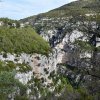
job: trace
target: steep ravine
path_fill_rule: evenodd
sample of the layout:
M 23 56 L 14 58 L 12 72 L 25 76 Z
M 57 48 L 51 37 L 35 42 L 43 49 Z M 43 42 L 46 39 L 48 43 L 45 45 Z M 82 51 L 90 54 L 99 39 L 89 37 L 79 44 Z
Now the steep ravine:
M 0 48 L 1 53 L 0 54 L 0 76 L 1 74 L 0 81 L 0 89 L 4 91 L 2 96 L 0 93 L 0 97 L 6 98 L 2 100 L 99 100 L 100 98 L 100 21 L 99 0 L 91 0 L 92 2 L 88 0 L 79 0 L 66 5 L 59 8 L 46 13 L 23 19 L 18 22 L 18 28 L 17 25 L 13 26 L 13 21 L 9 28 L 9 18 L 8 23 L 4 24 L 4 31 L 1 25 L 2 32 L 0 29 L 1 34 L 0 39 L 0 44 L 2 48 Z M 93 4 L 93 10 L 91 4 Z M 95 12 L 95 11 L 97 11 L 97 16 Z M 49 47 L 48 42 L 50 45 Z M 97 8 L 94 7 L 97 6 Z
M 0 55 L 0 60 L 6 63 L 7 64 L 12 64 L 12 63 L 17 67 L 13 69 L 17 72 L 16 73 L 15 78 L 19 80 L 22 84 L 27 86 L 27 90 L 26 91 L 29 98 L 29 100 L 37 100 L 43 96 L 42 92 L 45 91 L 44 94 L 46 97 L 46 90 L 47 90 L 52 93 L 57 89 L 61 88 L 61 90 L 63 89 L 64 91 L 65 83 L 62 81 L 66 82 L 68 79 L 67 86 L 72 87 L 77 89 L 81 82 L 83 87 L 88 87 L 86 83 L 90 84 L 92 79 L 94 79 L 90 74 L 92 73 L 87 73 L 87 69 L 88 70 L 92 72 L 93 66 L 91 66 L 92 49 L 90 45 L 89 43 L 88 45 L 89 40 L 87 35 L 82 31 L 79 29 L 83 28 L 83 24 L 80 20 L 74 24 L 72 24 L 74 23 L 67 20 L 71 18 L 58 18 L 56 19 L 46 18 L 41 19 L 32 24 L 37 31 L 37 27 L 39 27 L 39 33 L 50 45 L 52 49 L 51 53 L 47 56 L 40 54 L 35 53 L 31 54 L 23 53 L 19 54 L 9 53 L 5 54 L 3 51 Z M 55 93 L 55 96 L 59 97 L 60 96 L 62 91 Z M 73 94 L 74 95 L 78 93 L 73 93 L 68 91 L 70 90 L 66 91 L 71 95 Z M 99 51 L 96 56 L 99 60 L 100 54 Z M 98 68 L 95 70 L 99 70 L 99 66 L 95 68 Z M 91 22 L 92 26 L 94 26 L 93 22 Z M 96 45 L 100 46 L 100 42 Z M 84 23 L 87 25 L 88 21 Z M 98 78 L 96 81 L 99 83 Z M 98 60 L 98 66 L 100 63 Z M 84 84 L 83 81 L 87 81 Z M 75 100 L 75 97 L 73 97 L 73 100 Z M 80 44 L 82 45 L 78 45 L 78 43 Z M 62 88 L 60 87 L 58 86 L 62 86 Z M 96 74 L 98 75 L 97 71 Z M 92 34 L 89 35 L 92 36 Z M 79 98 L 78 95 L 77 98 Z M 50 21 L 49 23 L 47 22 Z M 63 75 L 64 77 L 61 76 Z M 42 88 L 43 90 L 40 89 Z
M 65 36 L 59 44 L 58 42 L 56 46 L 52 48 L 52 53 L 50 53 L 48 57 L 44 55 L 38 54 L 34 53 L 36 54 L 29 54 L 23 53 L 19 55 L 15 54 L 11 54 L 9 53 L 8 52 L 7 57 L 2 56 L 5 54 L 3 53 L 1 53 L 0 56 L 0 60 L 3 61 L 12 61 L 12 62 L 21 64 L 24 63 L 29 65 L 30 67 L 31 65 L 32 71 L 30 71 L 26 73 L 22 73 L 18 72 L 16 76 L 16 78 L 18 78 L 23 84 L 27 84 L 28 80 L 30 80 L 33 73 L 34 73 L 35 76 L 40 79 L 40 78 L 44 77 L 43 78 L 47 80 L 45 84 L 47 85 L 47 83 L 52 82 L 48 79 L 48 75 L 49 76 L 51 72 L 55 71 L 56 73 L 57 69 L 57 64 L 69 62 L 68 63 L 71 65 L 75 66 L 75 63 L 71 60 L 73 59 L 75 60 L 74 54 L 75 54 L 72 50 L 74 47 L 75 46 L 71 44 L 76 40 L 77 39 L 78 39 L 84 35 L 80 32 L 76 30 L 75 29 L 72 33 L 68 34 L 65 35 Z M 82 55 L 85 57 L 91 57 L 91 54 L 87 53 Z M 47 36 L 43 34 L 41 34 L 46 41 Z M 19 65 L 16 69 L 16 70 L 20 70 L 20 69 Z M 60 40 L 55 40 L 58 41 Z M 70 44 L 69 42 L 70 40 Z M 49 35 L 49 32 L 48 33 Z M 52 33 L 51 34 L 52 36 Z

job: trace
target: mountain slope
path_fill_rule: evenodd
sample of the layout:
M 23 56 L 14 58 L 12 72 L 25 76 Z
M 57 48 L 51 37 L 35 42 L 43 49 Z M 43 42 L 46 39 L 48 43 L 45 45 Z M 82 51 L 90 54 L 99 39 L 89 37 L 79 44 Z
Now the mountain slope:
M 46 13 L 41 14 L 24 19 L 21 20 L 21 22 L 26 23 L 24 22 L 29 22 L 43 38 L 49 42 L 52 48 L 56 50 L 56 52 L 53 52 L 53 55 L 58 55 L 54 58 L 57 60 L 56 67 L 57 71 L 58 69 L 57 75 L 62 75 L 65 80 L 68 80 L 71 85 L 74 89 L 75 91 L 80 88 L 85 88 L 81 90 L 79 90 L 79 94 L 81 94 L 81 99 L 79 95 L 78 95 L 77 99 L 80 100 L 95 100 L 94 98 L 98 98 L 96 100 L 98 100 L 99 96 L 98 92 L 99 94 L 100 89 L 98 84 L 100 84 L 100 72 L 99 74 L 100 68 L 100 60 L 99 62 L 100 56 L 100 51 L 97 49 L 100 48 L 100 42 L 96 43 L 96 41 L 100 41 L 99 36 L 100 38 L 100 0 L 77 0 L 79 1 L 72 2 L 56 9 L 54 9 Z M 74 96 L 73 97 L 69 96 L 67 96 L 68 91 L 64 93 L 65 97 L 66 95 L 67 100 L 77 100 L 74 98 L 76 94 L 73 94 Z M 60 100 L 66 100 L 65 98 L 63 99 Z M 85 93 L 84 89 L 86 89 Z M 71 91 L 71 95 L 72 95 L 72 92 Z M 62 94 L 61 96 L 63 96 L 63 93 Z M 98 39 L 98 40 L 95 39 L 99 38 Z M 98 43 L 98 48 L 97 46 Z
M 5 53 L 4 52 L 0 54 L 0 58 L 1 62 L 0 61 L 1 71 L 3 72 L 8 70 L 13 71 L 15 68 L 15 78 L 19 80 L 26 87 L 18 88 L 17 90 L 11 99 L 15 97 L 15 100 L 99 100 L 100 96 L 100 59 L 100 52 L 98 48 L 100 48 L 100 42 L 99 44 L 100 36 L 100 23 L 99 6 L 99 0 L 80 0 L 68 4 L 43 14 L 41 14 L 24 19 L 20 20 L 22 24 L 29 23 L 28 27 L 19 29 L 6 29 L 1 32 L 4 39 L 0 46 L 3 47 L 0 49 L 5 49 L 7 50 L 12 49 L 12 41 L 14 41 L 13 47 L 18 51 L 20 50 L 25 52 L 21 54 Z M 48 47 L 40 38 L 41 35 L 45 40 L 49 42 L 49 43 L 52 48 L 52 52 L 47 56 L 39 54 L 35 51 L 39 51 L 45 53 L 41 50 L 47 51 L 46 47 Z M 39 35 L 35 35 L 33 28 L 27 28 L 31 25 Z M 5 72 L 0 77 L 4 76 L 6 80 Z M 18 44 L 16 47 L 16 40 Z M 36 52 L 34 55 L 33 51 Z M 35 36 L 38 37 L 39 38 L 35 38 Z M 2 79 L 0 81 L 2 84 Z M 28 51 L 28 55 L 27 53 L 26 51 Z M 16 83 L 16 87 L 18 87 L 17 85 Z M 4 43 L 4 48 L 3 46 Z
M 37 15 L 26 18 L 21 20 L 22 21 L 24 22 L 29 20 L 33 21 L 31 20 L 36 20 L 40 18 L 47 17 L 51 18 L 58 17 L 66 17 L 71 16 L 75 15 L 73 16 L 77 15 L 75 16 L 79 15 L 83 15 L 93 13 L 93 14 L 98 13 L 100 13 L 100 1 L 98 0 L 79 0 L 77 1 L 72 2 L 68 4 L 67 4 L 55 9 L 50 11 L 46 13 L 44 13 Z

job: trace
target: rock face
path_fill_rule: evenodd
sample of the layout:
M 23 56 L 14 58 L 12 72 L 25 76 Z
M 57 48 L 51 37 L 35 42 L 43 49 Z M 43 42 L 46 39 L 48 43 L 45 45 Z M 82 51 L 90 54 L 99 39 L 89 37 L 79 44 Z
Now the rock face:
M 23 53 L 19 55 L 7 53 L 6 56 L 7 57 L 4 57 L 4 53 L 1 53 L 0 56 L 0 60 L 6 62 L 11 61 L 16 64 L 22 64 L 24 63 L 28 65 L 32 68 L 32 71 L 26 73 L 22 73 L 18 72 L 16 76 L 16 78 L 18 78 L 23 84 L 27 84 L 28 80 L 30 80 L 32 75 L 33 75 L 34 72 L 35 77 L 38 77 L 36 78 L 41 79 L 42 77 L 46 79 L 48 82 L 48 77 L 52 71 L 56 71 L 57 70 L 56 66 L 59 62 L 60 64 L 63 56 L 63 55 L 61 51 L 56 49 L 60 46 L 58 45 L 57 47 L 52 50 L 52 54 L 51 52 L 48 57 L 44 55 L 38 54 L 34 54 L 30 55 L 32 54 L 27 54 Z M 17 66 L 16 70 L 19 70 L 20 68 L 21 67 Z
M 90 60 L 88 61 L 83 61 L 81 60 L 85 58 L 90 59 L 92 56 L 92 51 L 86 50 L 82 51 L 81 48 L 82 47 L 77 46 L 77 41 L 81 41 L 86 42 L 88 41 L 88 35 L 87 37 L 81 29 L 83 24 L 81 21 L 79 21 L 74 24 L 75 23 L 68 21 L 73 17 L 52 18 L 44 17 L 46 18 L 41 18 L 32 23 L 31 21 L 31 23 L 35 28 L 40 27 L 38 30 L 40 34 L 45 40 L 49 42 L 52 48 L 52 53 L 50 53 L 48 57 L 40 54 L 26 54 L 24 53 L 17 56 L 16 54 L 10 54 L 8 53 L 6 58 L 3 57 L 3 52 L 0 56 L 0 60 L 5 61 L 11 61 L 15 63 L 20 63 L 20 64 L 24 63 L 30 66 L 31 66 L 32 69 L 33 70 L 27 73 L 21 74 L 23 73 L 18 73 L 16 76 L 22 83 L 27 84 L 28 80 L 30 80 L 32 75 L 33 72 L 36 78 L 37 77 L 39 79 L 43 78 L 46 80 L 46 84 L 51 81 L 48 78 L 51 72 L 55 71 L 55 73 L 58 69 L 57 70 L 57 65 L 62 63 L 65 64 L 65 63 L 71 66 L 78 66 L 82 67 L 83 66 L 87 67 L 90 66 Z M 88 22 L 84 22 L 84 24 L 88 25 Z M 93 22 L 90 23 L 94 26 Z M 99 45 L 98 43 L 97 46 Z M 94 28 L 96 28 L 95 26 Z
M 38 30 L 39 34 L 47 41 L 49 42 L 51 46 L 54 51 L 51 53 L 49 58 L 47 58 L 44 60 L 48 59 L 48 61 L 53 63 L 50 63 L 45 67 L 49 66 L 49 69 L 54 69 L 56 71 L 61 74 L 61 73 L 70 80 L 70 82 L 73 86 L 78 87 L 78 86 L 83 80 L 87 83 L 83 83 L 86 87 L 90 86 L 85 84 L 90 84 L 91 82 L 90 80 L 94 80 L 94 78 L 99 76 L 99 74 L 95 74 L 99 71 L 100 71 L 99 66 L 100 62 L 97 60 L 95 59 L 100 57 L 99 52 L 100 54 L 99 50 L 98 53 L 97 51 L 95 57 L 93 57 L 94 53 L 93 49 L 91 45 L 92 43 L 90 40 L 93 35 L 96 31 L 98 26 L 95 25 L 97 24 L 92 24 L 97 22 L 91 21 L 90 25 L 87 25 L 90 23 L 87 21 L 83 21 L 85 22 L 79 21 L 72 22 L 69 20 L 73 18 L 71 17 L 53 18 L 46 17 L 42 18 L 41 18 L 32 23 L 32 24 L 37 30 L 37 27 L 39 27 Z M 99 42 L 97 42 L 96 41 L 94 38 L 93 42 L 96 42 L 96 48 L 97 47 L 99 47 Z M 90 30 L 92 31 L 86 30 L 90 27 L 91 27 Z M 95 63 L 96 67 L 94 68 L 94 66 L 93 62 Z M 97 78 L 96 80 L 97 84 L 99 82 Z M 96 73 L 93 72 L 93 69 L 95 69 L 95 71 Z M 72 71 L 74 70 L 78 70 L 76 72 Z M 62 65 L 60 64 L 64 64 L 64 66 Z M 64 67 L 67 66 L 67 68 Z M 51 70 L 47 70 L 49 71 Z M 89 76 L 89 80 L 88 79 Z
M 99 71 L 99 68 L 100 63 L 98 59 L 100 58 L 100 53 L 98 52 L 97 51 L 95 55 L 94 53 L 90 44 L 92 44 L 90 43 L 94 44 L 96 41 L 93 40 L 91 43 L 89 41 L 91 37 L 94 37 L 94 35 L 86 30 L 86 32 L 83 31 L 84 27 L 86 28 L 88 28 L 88 21 L 86 22 L 87 21 L 84 22 L 85 26 L 83 24 L 83 22 L 79 21 L 74 22 L 69 20 L 73 18 L 72 17 L 52 18 L 44 17 L 46 18 L 41 18 L 32 23 L 31 21 L 31 23 L 36 29 L 39 33 L 50 45 L 52 49 L 52 52 L 47 56 L 39 54 L 33 53 L 35 54 L 30 54 L 22 53 L 18 55 L 19 54 L 14 54 L 6 53 L 6 55 L 3 51 L 0 55 L 0 61 L 6 62 L 6 64 L 10 62 L 13 62 L 16 66 L 15 71 L 16 69 L 16 73 L 15 78 L 19 80 L 22 84 L 27 85 L 29 85 L 27 92 L 28 95 L 33 92 L 31 87 L 33 87 L 37 89 L 37 92 L 39 89 L 36 85 L 33 79 L 33 77 L 37 79 L 36 81 L 37 83 L 37 80 L 41 80 L 42 84 L 39 84 L 44 87 L 48 87 L 49 91 L 54 91 L 55 87 L 55 86 L 52 87 L 54 75 L 57 77 L 61 74 L 65 77 L 67 77 L 72 86 L 78 87 L 81 81 L 85 80 L 89 85 L 91 81 L 90 80 L 92 80 L 92 76 L 97 76 L 99 75 L 99 72 L 98 73 L 97 70 Z M 94 24 L 93 23 L 95 22 L 91 22 L 91 28 L 93 29 L 93 33 L 95 29 L 96 31 L 96 28 Z M 95 69 L 97 75 L 94 75 L 93 72 L 94 64 L 98 65 Z M 96 47 L 100 46 L 99 40 L 99 36 L 95 39 L 97 40 L 96 46 Z M 38 98 L 41 97 L 39 92 L 36 93 L 38 93 Z M 58 80 L 57 85 L 60 81 L 58 78 L 57 82 Z M 88 71 L 92 72 L 90 73 L 86 72 Z M 89 82 L 86 81 L 88 81 L 88 77 L 89 77 Z M 94 60 L 93 62 L 94 58 L 96 58 L 95 61 Z M 86 75 L 84 74 L 85 72 L 86 74 Z M 30 98 L 32 97 L 30 96 L 29 96 Z M 32 98 L 33 100 L 33 95 Z M 75 73 L 74 71 L 75 69 Z
M 74 50 L 74 45 L 69 45 L 72 43 L 77 39 L 81 38 L 83 35 L 84 34 L 76 30 L 72 31 L 72 33 L 68 34 L 67 34 L 62 38 L 61 39 L 60 35 L 57 35 L 58 34 L 57 31 L 59 30 L 48 30 L 48 32 L 46 36 L 45 31 L 40 34 L 45 40 L 49 41 L 49 40 L 54 38 L 52 37 L 56 35 L 55 34 L 58 36 L 59 36 L 59 38 L 57 37 L 56 36 L 54 41 L 52 40 L 52 44 L 51 45 L 53 46 L 52 53 L 51 52 L 47 58 L 46 56 L 39 54 L 26 54 L 24 53 L 19 55 L 7 53 L 6 57 L 2 56 L 5 54 L 1 53 L 0 56 L 0 60 L 5 61 L 11 61 L 15 63 L 20 63 L 20 64 L 24 63 L 29 65 L 29 67 L 30 65 L 32 69 L 33 70 L 27 73 L 17 73 L 16 78 L 18 78 L 23 84 L 27 84 L 28 80 L 30 80 L 33 72 L 35 76 L 40 79 L 40 78 L 44 77 L 47 81 L 46 85 L 49 82 L 48 77 L 52 71 L 57 71 L 57 64 L 62 63 L 64 63 L 69 62 L 72 66 L 72 64 L 75 65 L 74 61 L 72 61 L 76 59 L 74 55 L 75 50 L 74 52 L 73 48 Z M 16 70 L 18 70 L 19 66 L 17 66 Z M 87 53 L 86 56 L 88 55 Z

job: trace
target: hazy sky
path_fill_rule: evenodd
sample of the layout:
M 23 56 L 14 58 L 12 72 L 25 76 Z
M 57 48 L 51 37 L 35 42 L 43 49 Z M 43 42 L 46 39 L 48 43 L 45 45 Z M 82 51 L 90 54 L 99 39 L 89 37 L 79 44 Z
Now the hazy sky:
M 0 0 L 1 1 L 3 2 L 0 2 L 0 17 L 6 17 L 14 19 L 19 19 L 34 15 L 41 13 L 46 12 L 50 10 L 61 6 L 70 2 L 75 1 L 77 0 Z

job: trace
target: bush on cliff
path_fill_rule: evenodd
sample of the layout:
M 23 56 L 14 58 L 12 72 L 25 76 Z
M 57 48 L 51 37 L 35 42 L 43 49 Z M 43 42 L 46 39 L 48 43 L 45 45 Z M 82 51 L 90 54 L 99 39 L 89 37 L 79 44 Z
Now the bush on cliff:
M 27 53 L 38 53 L 47 55 L 48 54 L 50 50 L 50 46 L 49 45 L 46 41 L 41 38 L 43 37 L 41 37 L 31 28 L 20 28 L 22 29 L 18 28 L 14 28 L 0 27 L 0 52 L 4 51 L 4 52 L 8 53 L 6 52 L 15 53 L 24 53 L 22 52 Z

